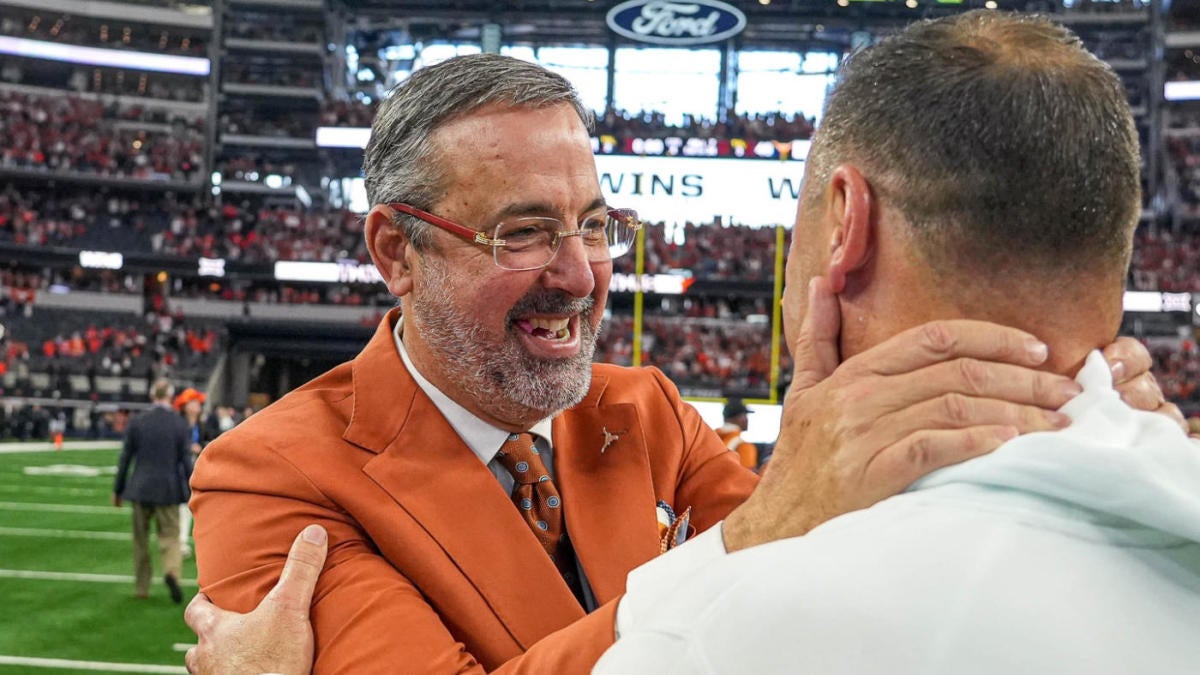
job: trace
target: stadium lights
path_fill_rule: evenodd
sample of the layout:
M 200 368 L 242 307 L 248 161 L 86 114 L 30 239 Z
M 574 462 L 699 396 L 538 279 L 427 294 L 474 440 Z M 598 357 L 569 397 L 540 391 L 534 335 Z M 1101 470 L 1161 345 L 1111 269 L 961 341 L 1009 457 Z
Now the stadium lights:
M 96 269 L 121 270 L 123 266 L 123 255 L 118 252 L 94 251 L 84 250 L 79 252 L 79 264 L 81 268 Z
M 1165 83 L 1164 96 L 1167 101 L 1175 101 L 1200 100 L 1200 81 L 1174 81 Z
M 685 293 L 695 279 L 689 277 L 667 274 L 644 274 L 640 276 L 626 273 L 614 273 L 611 278 L 610 289 L 612 293 L 632 293 L 640 290 L 646 293 L 665 295 L 680 295 Z
M 1187 293 L 1171 293 L 1149 292 L 1128 291 L 1124 293 L 1123 308 L 1125 312 L 1142 312 L 1151 313 L 1174 312 L 1191 312 L 1191 295 Z
M 226 275 L 226 260 L 217 258 L 210 258 L 200 257 L 198 263 L 198 276 L 223 277 Z
M 371 263 L 362 264 L 352 261 L 338 262 L 277 261 L 274 266 L 274 278 L 279 281 L 291 281 L 325 283 L 376 283 L 383 280 L 376 267 Z
M 210 72 L 211 63 L 207 58 L 164 55 L 141 52 L 76 46 L 29 39 L 0 36 L 0 54 L 43 59 L 69 63 L 190 75 L 207 76 Z
M 319 147 L 346 148 L 365 148 L 370 137 L 370 127 L 319 127 L 316 133 L 315 144 Z

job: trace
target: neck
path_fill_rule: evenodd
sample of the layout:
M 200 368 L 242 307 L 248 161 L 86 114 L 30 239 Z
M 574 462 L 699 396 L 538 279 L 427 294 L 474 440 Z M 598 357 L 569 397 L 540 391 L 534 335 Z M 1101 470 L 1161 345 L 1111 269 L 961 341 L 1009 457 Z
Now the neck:
M 985 321 L 1019 329 L 1035 336 L 1049 346 L 1049 358 L 1039 369 L 1074 377 L 1091 351 L 1107 346 L 1116 336 L 1121 316 L 1121 294 L 1107 291 L 1099 284 L 1082 281 L 1070 288 L 1058 288 L 1047 294 L 1043 285 L 1030 292 L 999 291 L 994 287 L 972 292 L 970 283 L 937 286 L 938 292 L 918 292 L 922 286 L 910 283 L 878 284 L 867 293 L 850 288 L 841 296 L 842 316 L 841 348 L 843 360 L 862 352 L 905 330 L 936 320 L 964 319 Z M 973 282 L 976 288 L 988 282 L 981 279 Z

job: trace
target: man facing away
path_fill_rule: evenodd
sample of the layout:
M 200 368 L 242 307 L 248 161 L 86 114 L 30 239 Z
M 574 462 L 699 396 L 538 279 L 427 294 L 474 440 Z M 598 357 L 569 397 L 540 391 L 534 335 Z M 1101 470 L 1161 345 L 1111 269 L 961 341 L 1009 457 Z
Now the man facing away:
M 135 595 L 140 598 L 148 597 L 152 568 L 148 547 L 150 521 L 156 522 L 159 553 L 164 573 L 164 581 L 174 602 L 180 604 L 183 596 L 179 583 L 181 577 L 182 555 L 180 540 L 180 514 L 189 497 L 188 481 L 193 469 L 186 424 L 172 408 L 173 387 L 166 379 L 154 381 L 151 388 L 152 408 L 134 418 L 127 428 L 115 479 L 112 500 L 113 506 L 120 507 L 125 500 L 131 502 L 133 514 L 133 553 L 135 573 Z
M 723 408 L 723 425 L 715 430 L 717 434 L 729 450 L 736 453 L 742 466 L 755 471 L 758 466 L 758 448 L 753 444 L 742 440 L 742 433 L 748 429 L 749 425 L 748 415 L 752 413 L 740 398 L 730 398 Z
M 991 454 L 933 473 L 901 495 L 820 526 L 805 536 L 765 545 L 698 568 L 679 563 L 635 570 L 618 614 L 618 642 L 601 660 L 596 673 L 1112 673 L 1200 673 L 1200 454 L 1176 424 L 1122 404 L 1097 349 L 1110 341 L 1121 323 L 1123 282 L 1140 209 L 1139 156 L 1135 127 L 1120 81 L 1110 68 L 1084 50 L 1073 33 L 1045 19 L 973 12 L 914 26 L 852 57 L 844 67 L 811 150 L 787 274 L 790 294 L 814 285 L 834 291 L 843 321 L 839 347 L 848 358 L 913 325 L 937 318 L 981 318 L 1036 332 L 1051 345 L 1046 370 L 1074 376 L 1084 392 L 1061 409 L 1073 420 L 1069 428 L 1017 437 Z
M 417 71 L 385 101 L 376 119 L 363 166 L 372 209 L 364 226 L 369 251 L 389 290 L 402 300 L 359 356 L 291 393 L 211 444 L 200 458 L 193 484 L 199 582 L 218 605 L 254 616 L 229 622 L 202 599 L 189 607 L 188 617 L 201 639 L 187 660 L 194 673 L 313 669 L 318 672 L 584 672 L 610 644 L 628 573 L 671 547 L 692 560 L 708 559 L 773 539 L 802 534 L 829 517 L 875 503 L 936 468 L 987 452 L 1017 433 L 1058 428 L 1067 420 L 1054 411 L 1079 390 L 1071 378 L 1032 369 L 1047 358 L 1046 347 L 1026 331 L 973 322 L 943 322 L 905 332 L 833 370 L 838 358 L 798 358 L 795 390 L 765 483 L 745 470 L 659 371 L 590 364 L 612 270 L 611 258 L 628 250 L 638 224 L 635 216 L 604 203 L 588 137 L 589 116 L 566 80 L 536 65 L 491 54 L 457 58 Z M 309 604 L 285 603 L 296 632 L 280 629 L 273 592 L 294 537 L 311 522 L 328 531 L 329 557 Z M 901 415 L 909 426 L 876 430 L 875 418 Z M 965 395 L 975 406 L 964 414 L 946 414 Z M 243 652 L 290 639 L 297 647 Z

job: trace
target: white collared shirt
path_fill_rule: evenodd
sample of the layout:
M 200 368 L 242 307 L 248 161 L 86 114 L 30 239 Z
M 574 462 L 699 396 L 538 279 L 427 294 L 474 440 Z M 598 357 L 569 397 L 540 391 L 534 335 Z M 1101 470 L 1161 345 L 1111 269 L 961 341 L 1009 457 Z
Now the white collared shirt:
M 495 458 L 510 432 L 487 423 L 450 398 L 425 378 L 412 363 L 401 338 L 403 319 L 397 321 L 393 333 L 395 345 L 404 365 L 423 392 L 427 395 L 468 447 L 492 472 L 507 494 L 511 494 L 515 482 L 508 470 Z M 546 418 L 533 425 L 529 431 L 535 435 L 535 445 L 551 479 L 555 477 L 553 455 L 552 418 Z

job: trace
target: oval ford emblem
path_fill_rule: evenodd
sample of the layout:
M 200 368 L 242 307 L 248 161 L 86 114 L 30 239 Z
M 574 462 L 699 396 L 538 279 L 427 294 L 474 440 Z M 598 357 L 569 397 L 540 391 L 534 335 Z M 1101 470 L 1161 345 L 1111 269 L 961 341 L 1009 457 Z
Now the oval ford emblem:
M 634 40 L 663 45 L 691 45 L 722 41 L 740 33 L 745 28 L 746 18 L 742 11 L 728 4 L 714 0 L 693 0 L 689 2 L 662 0 L 631 0 L 617 5 L 607 13 L 607 23 L 614 32 Z

